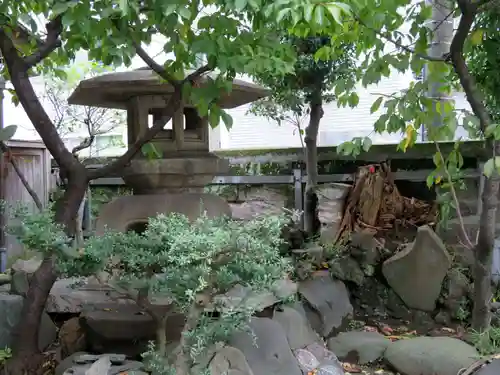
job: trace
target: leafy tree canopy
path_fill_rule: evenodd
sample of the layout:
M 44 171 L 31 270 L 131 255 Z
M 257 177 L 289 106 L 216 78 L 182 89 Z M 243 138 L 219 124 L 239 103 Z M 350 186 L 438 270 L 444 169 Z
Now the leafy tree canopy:
M 480 14 L 476 21 L 471 37 L 471 44 L 468 55 L 468 65 L 478 84 L 483 94 L 486 105 L 494 123 L 498 124 L 500 121 L 500 92 L 498 89 L 500 86 L 500 75 L 497 70 L 500 65 L 500 55 L 498 52 L 500 48 L 500 9 L 493 7 Z

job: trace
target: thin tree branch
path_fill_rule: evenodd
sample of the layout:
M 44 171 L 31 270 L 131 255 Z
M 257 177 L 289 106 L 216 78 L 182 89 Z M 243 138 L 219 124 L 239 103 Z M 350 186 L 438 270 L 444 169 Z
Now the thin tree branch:
M 29 69 L 35 66 L 48 56 L 57 48 L 61 46 L 61 41 L 59 38 L 62 31 L 62 15 L 58 15 L 58 16 L 48 23 L 46 24 L 47 36 L 46 38 L 38 48 L 36 52 L 24 58 L 24 61 L 28 69 Z
M 92 144 L 95 138 L 95 135 L 93 134 L 83 140 L 80 144 L 74 147 L 71 152 L 76 157 L 78 152 L 90 147 Z
M 482 100 L 482 96 L 478 89 L 474 78 L 471 74 L 467 66 L 464 56 L 464 45 L 474 22 L 478 8 L 476 4 L 472 3 L 468 0 L 457 0 L 460 9 L 462 13 L 458 27 L 450 47 L 450 58 L 467 98 L 473 112 L 478 118 L 480 122 L 480 130 L 484 133 L 491 120 L 487 110 Z
M 4 28 L 0 28 L 0 49 L 11 78 L 11 82 L 27 115 L 49 151 L 52 155 L 62 170 L 71 171 L 77 174 L 86 173 L 85 169 L 73 156 L 64 144 L 49 116 L 41 104 L 37 96 L 29 79 L 28 68 L 23 58 L 19 56 L 17 49 Z
M 175 88 L 181 88 L 181 82 L 177 80 L 167 72 L 163 66 L 159 64 L 152 58 L 149 55 L 138 43 L 132 42 L 137 54 L 148 66 L 151 69 L 164 79 Z
M 364 27 L 372 31 L 382 38 L 388 41 L 393 44 L 398 48 L 404 51 L 415 55 L 423 59 L 430 61 L 443 62 L 447 62 L 447 56 L 439 57 L 434 57 L 427 54 L 418 53 L 414 50 L 408 46 L 401 43 L 395 40 L 390 36 L 378 30 L 372 28 L 362 21 L 359 17 L 355 16 L 355 19 Z
M 187 76 L 182 82 L 183 84 L 186 83 L 191 83 L 195 81 L 200 77 L 206 73 L 210 72 L 213 69 L 207 64 L 199 68 Z
M 464 238 L 466 247 L 470 249 L 473 249 L 475 245 L 472 242 L 469 237 L 465 228 L 465 224 L 463 218 L 460 208 L 460 204 L 456 190 L 453 183 L 452 177 L 449 171 L 445 165 L 445 161 L 438 142 L 434 142 L 437 151 L 439 155 L 446 177 L 449 182 L 450 186 L 450 192 L 452 196 L 456 209 L 457 217 L 459 221 L 460 229 Z
M 43 210 L 43 205 L 38 195 L 34 189 L 30 185 L 23 173 L 17 164 L 8 146 L 4 142 L 0 142 L 0 149 L 4 155 L 9 159 L 9 161 L 17 175 L 21 181 L 23 185 L 30 195 L 38 209 L 41 211 Z

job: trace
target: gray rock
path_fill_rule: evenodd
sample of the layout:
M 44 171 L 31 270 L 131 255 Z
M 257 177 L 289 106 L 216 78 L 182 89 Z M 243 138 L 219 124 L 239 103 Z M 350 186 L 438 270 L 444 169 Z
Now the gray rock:
M 240 332 L 234 335 L 229 341 L 229 345 L 240 350 L 244 355 L 254 375 L 302 375 L 297 361 L 293 355 L 287 340 L 286 333 L 278 322 L 266 318 L 252 318 L 250 325 L 251 332 Z
M 319 247 L 318 245 L 303 249 L 296 249 L 292 250 L 292 254 L 299 257 L 305 257 L 310 260 L 313 264 L 318 265 L 320 265 L 324 258 L 324 250 L 320 245 Z
M 328 348 L 338 356 L 341 360 L 348 358 L 353 353 L 357 356 L 359 364 L 366 364 L 375 361 L 383 356 L 384 353 L 391 341 L 386 338 L 382 335 L 376 332 L 351 331 L 349 332 L 342 332 L 339 335 L 328 340 Z
M 304 305 L 310 324 L 321 336 L 326 337 L 331 333 L 334 328 L 340 327 L 344 319 L 353 314 L 353 308 L 350 302 L 347 289 L 342 281 L 332 279 L 326 271 L 318 274 L 311 279 L 304 281 L 299 284 L 299 293 L 307 303 Z
M 451 320 L 450 313 L 447 311 L 442 310 L 438 312 L 434 318 L 435 322 L 439 324 L 441 324 L 447 326 L 451 324 Z
M 119 303 L 132 305 L 135 304 L 132 300 L 124 298 L 109 287 L 103 286 L 97 286 L 87 287 L 85 280 L 75 278 L 61 279 L 56 281 L 53 286 L 46 303 L 46 311 L 49 313 L 81 313 L 85 305 L 109 303 Z
M 210 373 L 212 375 L 225 375 L 229 374 L 240 375 L 254 375 L 243 353 L 239 350 L 233 347 L 227 346 L 217 352 L 212 360 L 209 365 Z
M 465 275 L 457 269 L 451 269 L 447 275 L 447 293 L 446 297 L 443 302 L 445 306 L 450 312 L 452 317 L 456 319 L 459 318 L 457 314 L 461 309 L 466 301 L 472 290 L 471 284 Z
M 330 183 L 319 185 L 316 192 L 318 199 L 318 218 L 321 224 L 320 235 L 320 242 L 323 244 L 331 244 L 335 239 L 337 235 L 339 225 L 342 219 L 343 209 L 345 199 L 351 188 L 351 185 L 339 183 Z
M 408 245 L 400 252 L 396 254 L 384 262 L 382 269 L 384 276 L 391 287 L 401 298 L 408 307 L 426 311 L 430 311 L 434 310 L 437 300 L 441 291 L 442 283 L 451 264 L 450 257 L 445 246 L 441 240 L 429 226 L 423 226 L 418 228 L 417 236 L 414 242 Z
M 40 266 L 43 260 L 38 257 L 32 257 L 31 259 L 25 260 L 19 259 L 15 261 L 11 267 L 12 271 L 15 272 L 24 272 L 28 274 L 33 274 Z
M 314 343 L 304 349 L 299 349 L 294 351 L 294 354 L 299 364 L 303 374 L 309 374 L 312 372 L 318 375 L 343 375 L 344 373 L 342 366 L 335 355 L 331 351 L 327 350 L 324 346 L 317 343 Z
M 56 326 L 50 317 L 46 312 L 42 313 L 41 323 L 39 328 L 39 332 L 38 341 L 39 349 L 42 351 L 49 347 L 49 346 L 56 341 L 57 335 L 57 328 Z
M 360 232 L 355 232 L 351 235 L 350 244 L 350 254 L 360 262 L 364 265 L 376 265 L 380 261 L 383 247 L 381 243 L 376 239 L 372 233 L 362 231 Z
M 406 375 L 456 375 L 460 369 L 467 367 L 480 357 L 478 352 L 471 346 L 460 340 L 446 337 L 418 337 L 416 338 L 401 340 L 391 343 L 388 347 L 384 355 L 385 359 L 398 371 Z
M 11 276 L 10 293 L 12 294 L 19 295 L 24 297 L 27 293 L 29 288 L 29 280 L 30 276 L 25 272 L 21 271 L 14 271 Z
M 494 359 L 488 364 L 484 366 L 473 375 L 496 375 L 500 374 L 500 359 Z
M 107 356 L 103 356 L 100 358 L 95 362 L 85 371 L 85 375 L 107 375 L 112 366 L 111 362 Z
M 273 285 L 272 291 L 258 293 L 251 290 L 251 288 L 238 285 L 236 285 L 223 295 L 218 295 L 214 297 L 214 301 L 217 308 L 210 304 L 206 308 L 207 311 L 211 311 L 216 309 L 227 308 L 232 309 L 236 307 L 245 299 L 245 306 L 251 306 L 257 311 L 261 311 L 268 307 L 272 306 L 291 296 L 296 294 L 297 290 L 297 284 L 292 281 L 287 279 L 279 280 Z
M 0 294 L 0 349 L 11 345 L 11 337 L 14 329 L 20 318 L 24 300 L 22 296 L 7 294 Z M 50 317 L 45 312 L 42 315 L 38 338 L 38 345 L 40 350 L 45 350 L 48 346 L 54 342 L 57 336 L 57 329 Z
M 336 355 L 330 350 L 326 348 L 324 343 L 315 342 L 307 346 L 305 349 L 313 355 L 317 359 L 319 363 L 318 368 L 327 368 L 325 367 L 335 368 L 337 373 L 343 374 L 342 366 L 339 361 Z
M 305 316 L 293 308 L 287 306 L 283 306 L 282 311 L 275 311 L 273 320 L 279 323 L 285 331 L 289 344 L 292 350 L 303 348 L 319 340 L 318 336 L 312 329 Z
M 7 347 L 11 345 L 11 338 L 12 332 L 19 319 L 23 305 L 23 299 L 21 296 L 6 294 L 0 294 L 0 348 Z
M 364 272 L 360 267 L 357 261 L 348 255 L 332 259 L 329 265 L 330 273 L 335 277 L 343 281 L 349 281 L 354 283 L 359 286 L 363 284 L 365 276 Z

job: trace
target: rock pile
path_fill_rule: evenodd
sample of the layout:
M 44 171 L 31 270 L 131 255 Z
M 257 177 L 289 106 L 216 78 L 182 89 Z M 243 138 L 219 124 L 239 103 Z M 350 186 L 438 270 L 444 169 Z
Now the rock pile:
M 378 332 L 346 331 L 358 305 L 361 292 L 381 300 L 382 306 L 373 307 L 373 311 L 398 317 L 408 309 L 423 314 L 434 315 L 434 319 L 457 319 L 456 312 L 470 292 L 470 284 L 466 276 L 456 269 L 450 269 L 450 257 L 442 243 L 429 227 L 421 227 L 418 232 L 416 240 L 395 254 L 371 236 L 361 233 L 353 236 L 348 251 L 339 253 L 329 261 L 328 270 L 313 270 L 305 279 L 295 283 L 289 280 L 277 284 L 274 294 L 257 294 L 249 297 L 261 307 L 250 323 L 250 331 L 236 333 L 223 345 L 217 345 L 194 366 L 210 368 L 211 375 L 233 374 L 238 375 L 301 375 L 316 371 L 317 375 L 342 375 L 344 371 L 339 360 L 362 365 L 384 361 L 400 373 L 407 375 L 434 375 L 438 369 L 440 375 L 456 375 L 457 371 L 472 364 L 479 356 L 474 348 L 457 339 L 438 337 L 416 337 L 393 342 Z M 47 303 L 40 334 L 40 349 L 46 349 L 56 339 L 56 328 L 49 315 L 66 314 L 73 316 L 61 326 L 58 337 L 62 361 L 57 368 L 56 375 L 85 375 L 90 368 L 106 368 L 107 374 L 132 373 L 139 375 L 147 374 L 145 367 L 138 359 L 145 350 L 147 342 L 155 338 L 155 326 L 150 316 L 142 312 L 129 300 L 121 299 L 110 289 L 88 281 L 83 285 L 74 284 L 76 280 L 63 279 L 56 282 Z M 9 293 L 0 293 L 0 347 L 9 345 L 13 326 L 17 321 L 32 273 L 39 266 L 39 261 L 16 262 Z M 168 346 L 173 353 L 177 347 L 185 317 L 178 314 L 168 319 L 167 330 Z M 322 265 L 326 250 L 317 246 L 291 252 L 293 257 L 301 257 L 305 254 L 310 254 L 316 267 Z M 244 288 L 235 288 L 219 298 L 229 305 L 251 291 Z M 168 303 L 160 298 L 152 300 L 159 308 L 168 309 Z M 280 300 L 293 295 L 297 297 L 293 304 L 284 304 Z
M 335 255 L 329 262 L 330 271 L 333 276 L 349 284 L 351 293 L 360 305 L 366 305 L 363 295 L 372 295 L 372 300 L 380 299 L 378 311 L 371 314 L 387 314 L 399 319 L 408 314 L 427 315 L 435 317 L 442 324 L 447 324 L 452 319 L 464 319 L 459 314 L 469 298 L 471 291 L 470 283 L 467 277 L 458 269 L 451 268 L 451 257 L 442 241 L 429 226 L 421 226 L 418 230 L 415 240 L 405 245 L 394 253 L 385 248 L 382 243 L 367 233 L 354 233 L 347 249 Z M 366 308 L 374 308 L 373 303 Z

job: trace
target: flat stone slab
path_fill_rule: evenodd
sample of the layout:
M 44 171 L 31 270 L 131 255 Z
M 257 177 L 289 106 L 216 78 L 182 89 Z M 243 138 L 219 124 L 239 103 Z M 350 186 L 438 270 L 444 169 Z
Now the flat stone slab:
M 384 276 L 391 288 L 395 291 L 408 307 L 425 311 L 433 311 L 442 288 L 442 284 L 448 270 L 451 265 L 451 258 L 443 242 L 429 226 L 423 226 L 418 228 L 417 235 L 414 242 L 408 245 L 401 251 L 397 253 L 383 263 L 382 270 Z
M 215 304 L 223 308 L 232 309 L 238 307 L 243 299 L 246 306 L 252 306 L 256 311 L 260 311 L 277 303 L 297 293 L 297 284 L 290 280 L 278 280 L 273 286 L 271 291 L 259 293 L 252 291 L 250 288 L 237 285 L 224 294 L 218 295 L 214 297 Z M 205 310 L 208 311 L 212 311 L 216 309 L 214 305 L 208 305 Z
M 47 312 L 52 313 L 80 313 L 88 306 L 108 304 L 136 305 L 134 301 L 123 296 L 108 286 L 95 283 L 89 283 L 85 280 L 76 278 L 69 278 L 57 280 L 53 287 L 47 300 L 46 307 Z M 274 284 L 273 290 L 263 293 L 256 293 L 247 288 L 240 286 L 235 286 L 225 294 L 214 297 L 218 304 L 230 309 L 238 305 L 244 297 L 245 304 L 254 306 L 256 311 L 260 311 L 281 301 L 293 295 L 297 292 L 297 284 L 290 280 L 280 280 Z M 149 299 L 153 305 L 160 306 L 167 306 L 171 303 L 169 299 L 160 295 L 154 295 Z M 211 311 L 215 310 L 215 306 L 207 306 L 206 310 Z
M 397 341 L 390 344 L 384 354 L 385 359 L 399 372 L 406 375 L 456 375 L 460 369 L 468 367 L 480 357 L 475 348 L 460 340 L 447 337 L 416 337 L 418 338 L 406 339 Z
M 148 375 L 145 371 L 144 366 L 141 362 L 128 360 L 126 359 L 125 355 L 117 354 L 111 354 L 95 355 L 82 352 L 78 352 L 63 360 L 55 369 L 55 375 L 120 375 L 118 374 Z M 88 372 L 99 360 L 103 366 L 94 366 L 94 371 L 101 367 L 101 370 L 105 370 L 105 372 L 93 373 Z
M 366 364 L 377 360 L 382 357 L 387 348 L 392 342 L 384 336 L 377 332 L 349 331 L 351 332 L 343 332 L 336 336 L 328 340 L 328 348 L 343 360 L 348 358 L 350 363 L 351 355 L 356 355 L 359 364 Z
M 85 306 L 102 303 L 108 303 L 113 304 L 117 303 L 130 304 L 135 304 L 132 300 L 121 297 L 118 293 L 114 292 L 111 288 L 102 286 L 94 286 L 90 287 L 85 284 L 85 280 L 74 278 L 56 280 L 46 302 L 46 311 L 49 313 L 81 313 Z

